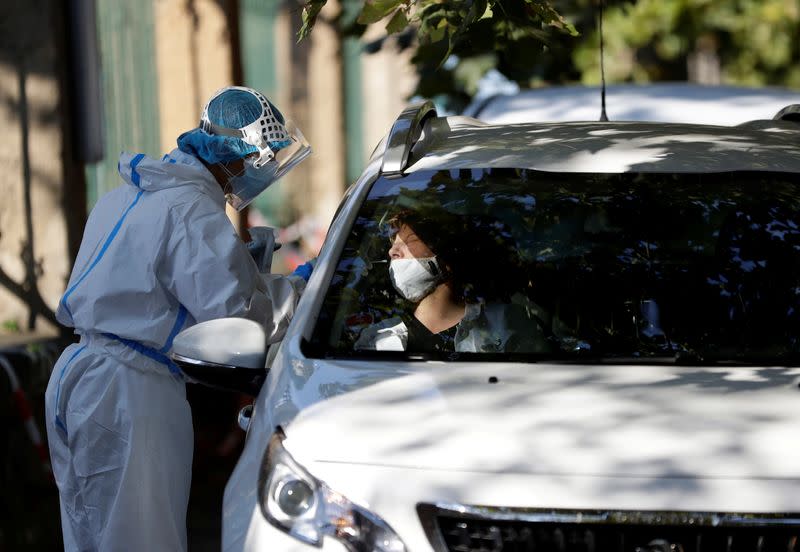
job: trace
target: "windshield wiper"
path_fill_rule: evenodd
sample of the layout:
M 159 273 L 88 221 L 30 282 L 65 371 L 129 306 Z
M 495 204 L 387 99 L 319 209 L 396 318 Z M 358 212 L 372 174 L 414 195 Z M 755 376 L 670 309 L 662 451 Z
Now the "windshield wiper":
M 515 363 L 568 364 L 674 365 L 685 366 L 800 366 L 800 353 L 792 352 L 781 355 L 721 353 L 717 351 L 697 351 L 693 350 L 613 353 L 594 350 L 568 350 L 535 353 L 515 352 L 477 353 L 442 351 L 378 351 L 370 350 L 342 351 L 328 348 L 303 340 L 301 346 L 305 354 L 312 358 L 323 358 L 343 360 L 370 360 L 420 362 L 436 361 L 443 362 L 492 362 Z
M 780 355 L 758 354 L 728 354 L 716 352 L 684 351 L 680 351 L 675 356 L 675 363 L 681 365 L 720 366 L 730 365 L 741 366 L 800 366 L 800 354 L 792 352 Z

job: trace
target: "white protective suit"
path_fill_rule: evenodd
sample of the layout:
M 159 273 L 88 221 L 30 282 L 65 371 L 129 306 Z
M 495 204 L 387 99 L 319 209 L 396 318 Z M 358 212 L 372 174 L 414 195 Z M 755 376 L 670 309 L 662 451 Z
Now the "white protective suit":
M 46 392 L 46 423 L 53 469 L 60 494 L 62 523 L 66 551 L 100 550 L 179 551 L 187 548 L 186 515 L 190 486 L 193 440 L 191 414 L 180 372 L 167 358 L 176 333 L 198 322 L 228 316 L 249 318 L 264 324 L 270 341 L 281 339 L 304 285 L 302 278 L 261 274 L 225 214 L 225 198 L 217 181 L 197 158 L 175 150 L 159 161 L 140 155 L 122 154 L 118 168 L 126 183 L 102 197 L 90 215 L 72 275 L 57 312 L 58 322 L 75 328 L 81 342 L 68 347 L 55 366 Z

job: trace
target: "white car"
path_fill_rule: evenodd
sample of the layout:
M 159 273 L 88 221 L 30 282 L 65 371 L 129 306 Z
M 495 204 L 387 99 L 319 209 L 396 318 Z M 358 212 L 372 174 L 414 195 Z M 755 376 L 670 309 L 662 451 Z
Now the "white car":
M 752 88 L 739 86 L 703 85 L 688 83 L 655 83 L 646 85 L 628 84 L 608 85 L 606 94 L 607 116 L 611 121 L 651 121 L 731 126 L 758 119 L 769 119 L 786 105 L 800 103 L 800 91 L 779 87 Z M 493 124 L 508 124 L 526 122 L 558 122 L 599 120 L 601 111 L 601 87 L 571 85 L 522 90 L 512 94 L 496 94 L 476 100 L 466 108 L 463 114 Z
M 689 551 L 800 551 L 800 129 L 797 106 L 784 109 L 778 118 L 731 127 L 626 122 L 489 125 L 467 117 L 439 117 L 430 103 L 404 111 L 343 201 L 285 339 L 265 352 L 263 331 L 252 321 L 225 319 L 192 327 L 175 339 L 175 358 L 192 378 L 258 394 L 251 412 L 242 412 L 247 442 L 224 495 L 223 546 L 224 551 L 389 551 L 393 552 L 564 551 L 685 552 Z M 393 318 L 408 321 L 414 306 L 394 292 L 387 269 L 391 216 L 406 210 L 427 213 L 458 254 L 450 257 L 466 273 L 465 302 L 486 315 L 472 344 L 458 338 L 450 349 L 411 340 L 385 350 L 359 346 L 366 332 L 390 329 Z M 526 315 L 493 324 L 490 305 Z

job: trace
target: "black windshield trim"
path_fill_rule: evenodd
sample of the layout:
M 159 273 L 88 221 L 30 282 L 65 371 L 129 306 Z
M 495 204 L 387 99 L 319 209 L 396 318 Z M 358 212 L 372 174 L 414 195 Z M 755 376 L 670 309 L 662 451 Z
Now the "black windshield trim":
M 442 352 L 437 351 L 423 352 L 357 350 L 346 353 L 330 352 L 305 339 L 301 343 L 301 350 L 307 358 L 324 360 L 355 361 L 425 362 L 485 363 L 535 364 L 596 365 L 653 365 L 695 367 L 699 366 L 720 367 L 800 367 L 800 355 L 786 359 L 760 357 L 753 359 L 722 357 L 701 357 L 693 355 L 675 354 L 661 355 L 657 354 L 637 356 L 620 356 L 589 353 L 506 353 Z

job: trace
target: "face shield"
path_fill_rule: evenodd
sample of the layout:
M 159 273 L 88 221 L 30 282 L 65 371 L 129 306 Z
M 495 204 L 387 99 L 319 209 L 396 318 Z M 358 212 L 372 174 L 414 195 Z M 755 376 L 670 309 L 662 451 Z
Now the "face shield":
M 242 169 L 235 172 L 230 169 L 230 164 L 219 164 L 220 168 L 227 176 L 227 182 L 224 187 L 225 197 L 229 204 L 238 211 L 242 209 L 250 203 L 272 183 L 276 180 L 276 163 L 272 161 L 260 166 L 256 166 L 258 158 L 254 155 L 244 159 Z
M 202 116 L 200 128 L 210 134 L 234 137 L 254 147 L 257 151 L 244 158 L 244 169 L 233 175 L 225 165 L 221 165 L 230 178 L 226 186 L 226 199 L 235 209 L 240 210 L 249 204 L 253 199 L 304 159 L 311 153 L 311 148 L 302 133 L 292 121 L 284 120 L 282 116 L 267 100 L 263 95 L 251 89 L 240 87 L 228 87 L 246 91 L 254 95 L 261 105 L 261 114 L 254 121 L 239 129 L 233 129 L 214 124 L 209 120 L 207 107 Z

